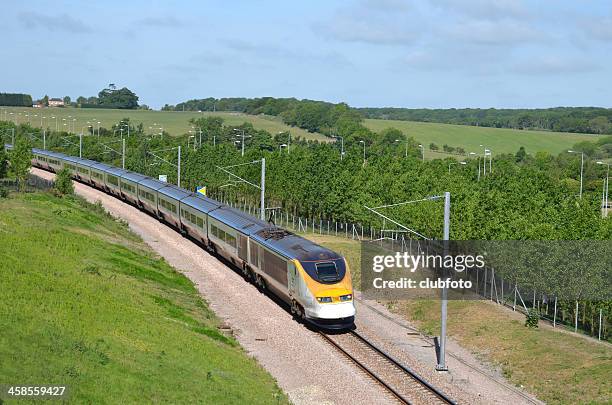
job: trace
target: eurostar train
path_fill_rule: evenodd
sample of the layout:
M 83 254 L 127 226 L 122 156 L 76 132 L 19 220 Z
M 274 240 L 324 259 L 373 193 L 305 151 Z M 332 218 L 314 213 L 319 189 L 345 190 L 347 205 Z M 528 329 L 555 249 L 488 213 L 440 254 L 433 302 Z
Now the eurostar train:
M 47 150 L 33 149 L 32 165 L 54 173 L 67 167 L 74 179 L 112 195 L 150 214 L 174 228 L 185 236 L 189 236 L 210 251 L 223 257 L 239 268 L 246 279 L 254 283 L 262 290 L 267 289 L 291 306 L 291 310 L 295 317 L 325 329 L 347 329 L 354 325 L 355 309 L 350 271 L 346 260 L 336 253 L 283 229 L 255 218 L 212 199 L 131 171 L 120 169 L 90 160 L 78 158 Z

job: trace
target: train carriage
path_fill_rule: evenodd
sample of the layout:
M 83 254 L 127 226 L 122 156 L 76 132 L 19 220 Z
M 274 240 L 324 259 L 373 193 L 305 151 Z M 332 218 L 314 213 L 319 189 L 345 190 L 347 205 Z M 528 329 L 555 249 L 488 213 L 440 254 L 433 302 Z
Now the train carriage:
M 107 191 L 117 197 L 121 197 L 121 188 L 120 179 L 123 174 L 127 172 L 126 170 L 111 167 L 105 171 L 105 183 Z
M 56 153 L 52 155 L 49 155 L 47 158 L 48 166 L 51 171 L 56 173 L 61 170 L 63 166 L 62 161 L 62 160 L 65 155 L 64 155 L 60 153 Z
M 56 152 L 46 150 L 38 149 L 33 149 L 34 158 L 32 163 L 38 167 L 51 171 L 56 172 L 62 169 L 62 160 L 66 155 Z
M 76 162 L 76 176 L 79 181 L 84 182 L 88 184 L 92 184 L 91 177 L 91 167 L 97 164 L 95 161 L 87 159 L 81 159 Z
M 242 268 L 248 260 L 248 236 L 252 233 L 262 229 L 268 226 L 266 223 L 232 208 L 227 206 L 223 206 L 208 213 L 208 235 L 217 252 Z
M 138 200 L 140 207 L 151 214 L 158 216 L 158 209 L 157 190 L 165 187 L 169 184 L 147 177 L 146 177 L 139 182 L 137 187 L 138 193 Z
M 110 170 L 112 167 L 108 165 L 100 163 L 90 166 L 90 178 L 91 182 L 95 187 L 99 189 L 106 190 L 106 185 L 105 181 L 106 171 Z
M 134 172 L 128 171 L 121 175 L 120 179 L 120 183 L 121 195 L 123 199 L 130 202 L 131 204 L 138 205 L 138 183 L 142 180 L 146 178 L 146 176 Z
M 48 170 L 49 170 L 48 162 L 47 161 L 48 157 L 45 150 L 37 149 L 34 148 L 32 151 L 33 155 L 32 161 L 32 165 Z
M 58 158 L 61 160 L 63 168 L 69 170 L 73 178 L 77 178 L 77 165 L 81 159 L 75 157 L 67 156 L 62 156 L 64 157 Z
M 181 219 L 182 228 L 191 237 L 207 245 L 209 244 L 208 229 L 208 213 L 220 207 L 220 203 L 214 200 L 208 198 L 195 195 L 191 195 L 180 201 Z
M 159 218 L 178 229 L 181 229 L 180 214 L 179 212 L 180 208 L 180 201 L 192 194 L 176 186 L 168 185 L 157 190 L 158 208 L 157 206 Z

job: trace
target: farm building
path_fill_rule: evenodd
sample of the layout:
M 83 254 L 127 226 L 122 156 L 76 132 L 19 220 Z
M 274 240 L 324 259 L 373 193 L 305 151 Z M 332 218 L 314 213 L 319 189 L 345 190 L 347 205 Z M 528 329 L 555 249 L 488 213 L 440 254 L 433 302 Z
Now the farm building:
M 64 102 L 63 99 L 59 98 L 50 98 L 48 102 L 50 108 L 51 107 L 62 107 L 64 106 Z

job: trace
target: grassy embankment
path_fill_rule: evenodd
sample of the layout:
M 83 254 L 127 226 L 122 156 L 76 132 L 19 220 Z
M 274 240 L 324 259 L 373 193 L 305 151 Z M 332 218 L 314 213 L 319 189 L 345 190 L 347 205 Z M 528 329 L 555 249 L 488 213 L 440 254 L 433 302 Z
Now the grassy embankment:
M 123 224 L 110 217 L 100 208 L 76 199 L 60 199 L 47 194 L 12 195 L 9 199 L 0 199 L 0 345 L 0 384 L 41 385 L 68 385 L 72 403 L 286 403 L 286 398 L 269 375 L 237 345 L 237 341 L 218 330 L 219 322 L 188 279 L 176 271 L 154 253 Z
M 549 403 L 560 404 L 590 403 L 595 404 L 611 403 L 612 393 L 612 347 L 543 325 L 538 329 L 525 328 L 523 316 L 486 301 L 449 301 L 448 335 L 481 358 L 500 368 L 509 381 L 518 386 L 522 385 L 539 398 Z M 439 303 L 425 300 L 387 302 L 387 307 L 411 322 L 429 335 L 438 335 L 440 310 Z M 351 268 L 355 287 L 359 289 L 360 271 L 361 266 L 359 242 L 338 237 L 312 234 L 306 234 L 308 238 L 346 256 Z
M 0 120 L 10 120 L 21 123 L 29 121 L 32 126 L 41 127 L 41 115 L 46 118 L 42 120 L 43 127 L 47 127 L 56 130 L 56 121 L 54 117 L 58 117 L 58 128 L 66 130 L 67 126 L 63 126 L 67 121 L 76 118 L 75 131 L 79 133 L 82 127 L 92 122 L 97 129 L 97 121 L 101 122 L 100 127 L 109 128 L 124 118 L 128 118 L 136 125 L 142 122 L 146 133 L 160 133 L 160 128 L 172 135 L 182 135 L 191 130 L 190 119 L 211 116 L 217 116 L 224 119 L 224 124 L 228 126 L 237 126 L 247 122 L 251 123 L 256 129 L 263 129 L 274 135 L 282 131 L 290 131 L 292 137 L 299 137 L 312 140 L 327 141 L 332 139 L 318 133 L 310 133 L 303 129 L 286 125 L 278 117 L 262 115 L 252 115 L 228 112 L 204 112 L 200 113 L 191 111 L 182 112 L 134 110 L 104 109 L 58 108 L 59 107 L 39 109 L 32 108 L 0 107 Z M 5 110 L 14 114 L 4 115 Z
M 540 151 L 546 151 L 555 155 L 582 141 L 593 141 L 597 139 L 597 135 L 567 133 L 540 131 L 527 131 L 469 126 L 394 120 L 368 119 L 364 121 L 365 126 L 377 132 L 389 127 L 394 127 L 413 137 L 425 146 L 425 155 L 427 159 L 443 158 L 448 155 L 429 151 L 429 146 L 432 142 L 438 145 L 441 151 L 443 144 L 455 147 L 462 147 L 468 152 L 474 152 L 482 155 L 484 147 L 490 148 L 494 154 L 503 153 L 516 153 L 522 145 L 527 152 L 534 155 Z

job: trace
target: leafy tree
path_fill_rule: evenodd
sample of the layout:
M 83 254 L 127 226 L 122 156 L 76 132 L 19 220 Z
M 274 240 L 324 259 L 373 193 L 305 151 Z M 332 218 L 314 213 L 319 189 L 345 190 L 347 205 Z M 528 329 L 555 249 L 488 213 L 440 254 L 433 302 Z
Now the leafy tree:
M 74 194 L 74 189 L 72 179 L 72 175 L 69 169 L 63 167 L 57 174 L 55 180 L 55 188 L 60 194 L 65 195 L 70 195 Z
M 87 99 L 85 97 L 81 96 L 79 96 L 76 101 L 78 105 L 79 104 L 83 104 L 87 103 Z
M 138 96 L 126 87 L 119 89 L 117 89 L 112 85 L 98 93 L 98 104 L 110 107 L 124 109 L 134 109 L 138 107 Z
M 522 162 L 526 160 L 527 154 L 524 147 L 522 145 L 515 154 L 516 162 Z
M 10 172 L 17 180 L 19 189 L 22 190 L 28 177 L 31 166 L 32 154 L 32 147 L 29 141 L 23 137 L 17 137 L 13 150 L 11 150 L 9 155 L 10 167 Z
M 399 142 L 403 145 L 406 141 L 406 136 L 399 130 L 395 128 L 386 128 L 379 133 L 378 142 L 382 145 L 388 146 L 395 145 Z
M 431 144 L 430 142 L 429 148 L 430 150 L 435 151 L 439 150 L 439 146 L 432 142 Z
M 64 96 L 63 99 L 64 105 L 67 106 L 71 105 L 71 100 L 70 96 Z
M 41 100 L 41 104 L 45 106 L 49 106 L 49 99 L 48 95 L 45 95 Z

